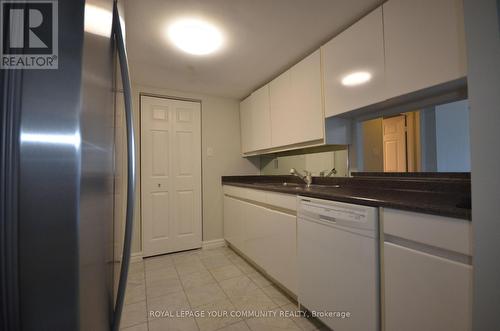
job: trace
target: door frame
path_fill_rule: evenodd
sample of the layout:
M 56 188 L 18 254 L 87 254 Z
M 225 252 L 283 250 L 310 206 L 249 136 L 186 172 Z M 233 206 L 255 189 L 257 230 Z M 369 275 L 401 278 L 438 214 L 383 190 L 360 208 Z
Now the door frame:
M 409 159 L 408 154 L 408 115 L 405 113 L 399 113 L 391 115 L 382 117 L 382 142 L 384 139 L 384 120 L 387 120 L 392 119 L 398 117 L 402 117 L 404 120 L 404 138 L 405 154 L 404 152 L 405 158 L 405 169 L 407 169 L 403 172 L 408 172 L 409 167 L 408 164 Z M 385 146 L 383 142 L 383 166 L 383 172 L 386 172 L 385 167 Z
M 142 97 L 149 97 L 173 100 L 192 102 L 199 103 L 200 105 L 200 148 L 201 172 L 200 176 L 201 182 L 201 240 L 203 244 L 204 214 L 204 189 L 203 166 L 204 165 L 203 158 L 203 103 L 201 99 L 189 98 L 174 96 L 157 94 L 145 92 L 139 92 L 139 107 L 138 118 L 139 116 L 138 124 L 138 139 L 139 159 L 138 157 L 139 165 L 138 170 L 139 184 L 139 188 L 136 193 L 136 197 L 139 196 L 139 206 L 140 232 L 140 237 L 141 241 L 140 246 L 141 250 L 141 254 L 143 254 L 144 241 L 143 234 L 144 234 L 143 227 L 142 206 L 143 208 L 142 193 L 142 121 Z M 158 255 L 164 255 L 163 253 Z

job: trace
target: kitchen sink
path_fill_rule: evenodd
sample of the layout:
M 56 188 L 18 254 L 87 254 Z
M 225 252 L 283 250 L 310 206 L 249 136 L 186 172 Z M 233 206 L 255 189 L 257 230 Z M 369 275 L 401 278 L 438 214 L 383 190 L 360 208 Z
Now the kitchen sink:
M 291 188 L 298 190 L 317 189 L 325 189 L 336 188 L 340 188 L 340 185 L 325 185 L 313 184 L 309 186 L 311 187 L 306 187 L 306 184 L 300 183 L 292 183 L 284 182 L 282 183 L 257 183 L 255 184 L 261 185 L 278 187 L 281 186 Z

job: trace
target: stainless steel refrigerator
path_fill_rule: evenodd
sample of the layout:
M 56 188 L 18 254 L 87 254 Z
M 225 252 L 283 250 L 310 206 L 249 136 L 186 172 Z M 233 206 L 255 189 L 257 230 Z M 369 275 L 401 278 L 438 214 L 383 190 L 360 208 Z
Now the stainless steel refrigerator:
M 0 129 L 0 330 L 103 330 L 118 329 L 124 298 L 130 250 L 135 175 L 133 129 L 131 110 L 130 86 L 122 28 L 123 21 L 118 20 L 118 6 L 111 0 L 73 1 L 50 1 L 56 8 L 51 19 L 56 19 L 54 39 L 49 44 L 57 48 L 57 68 L 43 69 L 2 68 L 0 78 L 1 112 Z M 2 16 L 3 38 L 14 38 L 15 32 L 4 32 L 14 27 L 13 18 L 18 12 L 30 21 L 25 36 L 32 43 L 31 30 L 42 39 L 44 31 L 31 29 L 36 23 L 30 16 L 33 12 L 29 1 L 4 7 L 3 11 L 14 10 L 7 23 L 7 16 Z M 125 142 L 116 141 L 116 97 L 125 97 L 124 127 L 127 131 Z M 119 149 L 127 151 L 127 186 L 125 190 L 116 191 L 117 173 L 121 160 L 116 155 Z M 123 199 L 126 210 L 123 216 L 114 209 L 117 199 Z M 29 52 L 21 47 L 9 49 L 22 55 Z M 123 84 L 117 82 L 115 68 L 121 72 Z

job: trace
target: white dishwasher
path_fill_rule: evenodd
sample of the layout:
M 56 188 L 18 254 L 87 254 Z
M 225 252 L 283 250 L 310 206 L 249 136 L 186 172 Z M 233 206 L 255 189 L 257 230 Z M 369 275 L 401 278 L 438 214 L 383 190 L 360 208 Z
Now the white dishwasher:
M 377 208 L 298 196 L 298 217 L 297 242 L 299 272 L 298 299 L 299 303 L 335 331 L 367 331 L 380 330 L 379 257 L 378 212 Z

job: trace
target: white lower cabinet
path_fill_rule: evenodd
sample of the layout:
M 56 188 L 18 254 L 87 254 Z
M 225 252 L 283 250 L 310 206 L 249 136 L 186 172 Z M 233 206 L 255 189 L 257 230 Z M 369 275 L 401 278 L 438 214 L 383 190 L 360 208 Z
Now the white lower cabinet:
M 297 268 L 297 227 L 295 197 L 296 196 L 228 186 L 224 186 L 224 239 L 260 267 L 270 276 L 291 292 L 296 294 L 298 273 Z
M 385 331 L 467 331 L 471 330 L 472 282 L 473 271 L 470 245 L 471 225 L 469 221 L 464 220 L 389 209 L 383 209 L 384 241 L 382 251 L 384 321 Z
M 242 249 L 242 252 L 246 255 L 258 265 L 267 271 L 272 262 L 269 250 L 272 246 L 271 237 L 269 231 L 269 223 L 272 222 L 272 217 L 266 208 L 257 205 L 246 203 L 241 211 L 244 215 L 244 241 Z
M 385 283 L 385 331 L 392 331 L 441 331 L 445 330 L 456 331 L 466 331 L 471 329 L 471 304 L 472 266 L 390 243 L 384 243 Z
M 236 247 L 242 247 L 244 242 L 243 231 L 243 220 L 244 214 L 240 213 L 244 207 L 244 202 L 234 198 L 228 196 L 224 196 L 224 236 L 225 240 Z
M 292 215 L 277 211 L 269 210 L 269 220 L 268 231 L 270 235 L 270 240 L 271 246 L 267 252 L 270 259 L 270 263 L 268 269 L 269 274 L 292 292 L 297 294 L 298 280 L 297 257 L 297 222 L 296 215 Z

